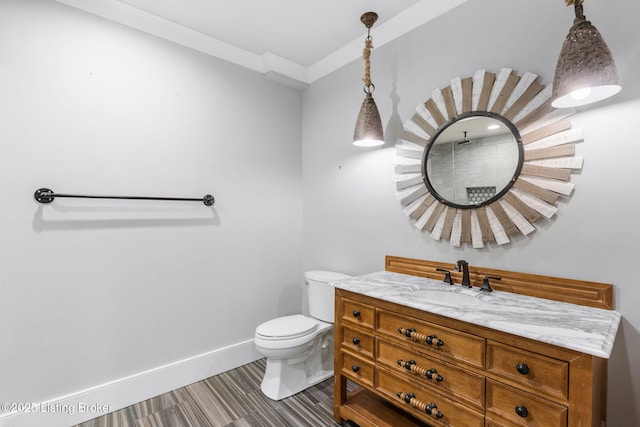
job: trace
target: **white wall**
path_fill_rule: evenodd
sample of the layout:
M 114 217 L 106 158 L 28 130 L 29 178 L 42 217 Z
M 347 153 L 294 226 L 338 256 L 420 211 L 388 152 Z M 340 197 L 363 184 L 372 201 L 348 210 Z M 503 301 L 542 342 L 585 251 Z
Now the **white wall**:
M 256 325 L 268 319 L 300 310 L 302 291 L 301 93 L 267 81 L 261 75 L 47 0 L 1 0 L 0 11 L 0 402 L 39 402 L 106 385 L 100 395 L 106 405 L 126 404 L 128 398 L 145 398 L 256 358 L 251 341 Z M 201 197 L 210 192 L 217 199 L 213 209 L 199 203 L 135 202 L 58 199 L 50 207 L 36 204 L 33 192 L 43 186 L 60 193 Z M 48 418 L 9 417 L 0 412 L 0 425 L 66 425 L 94 415 L 49 414 Z M 116 381 L 149 371 L 160 379 L 142 391 L 134 385 L 126 388 Z M 165 365 L 186 370 L 183 374 L 163 377 L 170 370 Z M 240 359 L 228 360 L 226 354 L 240 354 Z
M 254 358 L 250 340 L 258 322 L 300 309 L 302 270 L 322 268 L 358 274 L 382 269 L 385 254 L 453 262 L 464 257 L 475 265 L 614 283 L 617 308 L 624 317 L 610 365 L 609 426 L 640 425 L 640 367 L 635 363 L 640 349 L 640 294 L 634 268 L 640 231 L 634 227 L 638 209 L 632 198 L 639 177 L 635 121 L 640 109 L 640 43 L 634 19 L 640 12 L 637 2 L 595 0 L 585 3 L 586 14 L 604 34 L 617 60 L 624 88 L 614 101 L 577 113 L 573 123 L 584 128 L 586 140 L 578 149 L 586 158 L 584 170 L 575 177 L 576 193 L 561 203 L 558 218 L 536 225 L 541 230 L 508 246 L 481 250 L 457 249 L 419 233 L 401 211 L 391 181 L 392 147 L 402 124 L 434 88 L 448 85 L 450 78 L 484 68 L 512 67 L 520 72 L 533 71 L 551 82 L 555 59 L 573 16 L 559 1 L 491 0 L 470 2 L 399 40 L 373 51 L 374 94 L 386 123 L 387 147 L 368 151 L 350 145 L 355 117 L 362 99 L 360 60 L 313 84 L 304 95 L 268 82 L 254 73 L 46 0 L 1 0 L 0 5 L 0 353 L 0 402 L 36 402 L 70 396 L 77 399 L 100 396 L 100 404 L 124 405 Z M 214 208 L 173 203 L 58 200 L 51 206 L 38 206 L 31 194 L 42 185 L 64 193 L 200 196 L 210 192 L 218 199 Z M 0 425 L 68 425 L 93 414 L 45 414 L 38 419 L 0 414 Z
M 571 118 L 574 126 L 584 128 L 585 140 L 577 150 L 586 158 L 583 170 L 572 178 L 577 187 L 572 197 L 558 201 L 559 213 L 553 220 L 536 223 L 537 231 L 506 246 L 483 249 L 454 248 L 418 231 L 403 213 L 392 184 L 393 145 L 400 134 L 401 123 L 412 116 L 416 105 L 427 100 L 434 89 L 449 85 L 452 78 L 469 76 L 479 68 L 495 71 L 508 66 L 521 74 L 528 71 L 539 74 L 546 85 L 551 83 L 559 50 L 573 19 L 572 10 L 559 0 L 529 1 L 486 0 L 470 2 L 372 53 L 372 79 L 376 87 L 375 97 L 385 124 L 387 145 L 380 149 L 363 149 L 351 146 L 353 128 L 362 97 L 362 61 L 357 61 L 311 85 L 303 99 L 304 267 L 323 268 L 358 274 L 383 270 L 385 254 L 449 262 L 464 258 L 473 265 L 615 284 L 615 304 L 623 318 L 609 368 L 608 427 L 640 426 L 640 366 L 637 362 L 640 351 L 640 291 L 636 269 L 640 236 L 636 183 L 640 182 L 640 145 L 637 141 L 637 118 L 640 111 L 640 33 L 634 20 L 640 13 L 640 3 L 621 0 L 585 2 L 585 14 L 601 31 L 615 55 L 624 90 L 614 100 L 583 110 Z M 375 26 L 371 34 L 376 45 Z

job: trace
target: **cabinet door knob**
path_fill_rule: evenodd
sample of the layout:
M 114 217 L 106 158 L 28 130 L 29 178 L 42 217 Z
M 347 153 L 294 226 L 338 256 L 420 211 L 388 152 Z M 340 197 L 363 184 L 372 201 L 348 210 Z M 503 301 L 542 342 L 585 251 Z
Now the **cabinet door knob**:
M 360 339 L 356 337 L 352 339 L 353 344 L 355 345 L 359 345 L 360 343 Z
M 358 365 L 353 365 L 352 367 L 352 371 L 357 373 L 360 369 Z
M 358 317 L 360 316 L 360 311 L 358 310 L 354 310 L 353 312 L 353 316 L 357 318 Z
M 525 364 L 523 363 L 519 363 L 516 365 L 516 369 L 520 374 L 525 375 L 527 375 L 530 371 L 529 367 Z
M 517 415 L 523 418 L 525 418 L 528 416 L 528 412 L 527 408 L 523 405 L 519 405 L 515 407 L 515 411 Z

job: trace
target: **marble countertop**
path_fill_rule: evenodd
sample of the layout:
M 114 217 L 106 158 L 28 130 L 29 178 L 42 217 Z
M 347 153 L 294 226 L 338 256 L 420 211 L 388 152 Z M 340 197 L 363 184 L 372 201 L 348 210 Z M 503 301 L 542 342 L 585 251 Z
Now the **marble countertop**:
M 332 283 L 338 288 L 428 312 L 569 349 L 608 359 L 611 353 L 620 320 L 620 314 L 615 311 L 589 307 L 500 291 L 484 292 L 476 288 L 464 288 L 459 285 L 451 285 L 432 279 L 383 271 L 340 280 Z

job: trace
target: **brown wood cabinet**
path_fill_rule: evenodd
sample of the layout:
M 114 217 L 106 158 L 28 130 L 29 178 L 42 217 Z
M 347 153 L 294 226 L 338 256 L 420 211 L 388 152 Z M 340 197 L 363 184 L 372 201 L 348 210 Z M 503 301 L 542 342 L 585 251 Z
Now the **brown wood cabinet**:
M 483 327 L 341 289 L 336 289 L 335 362 L 335 400 L 334 411 L 336 422 L 351 420 L 362 427 L 369 426 L 479 426 L 600 427 L 604 416 L 604 384 L 606 380 L 606 360 L 590 355 Z M 354 392 L 347 394 L 347 380 L 359 385 Z

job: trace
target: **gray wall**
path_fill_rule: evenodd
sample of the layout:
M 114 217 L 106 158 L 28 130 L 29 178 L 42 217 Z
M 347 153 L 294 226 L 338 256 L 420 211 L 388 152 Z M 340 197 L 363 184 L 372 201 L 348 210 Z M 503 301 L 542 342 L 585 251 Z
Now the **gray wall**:
M 302 287 L 301 93 L 265 80 L 263 76 L 59 4 L 44 0 L 1 0 L 0 5 L 0 369 L 0 402 L 38 402 L 94 387 L 252 339 L 256 326 L 267 319 L 299 311 Z M 210 192 L 217 200 L 212 210 L 199 203 L 91 201 L 59 199 L 50 206 L 37 205 L 32 193 L 44 185 L 60 193 L 201 197 Z M 63 414 L 38 425 L 53 425 Z
M 476 69 L 495 71 L 507 66 L 522 74 L 529 71 L 539 74 L 546 85 L 551 83 L 559 50 L 573 19 L 573 11 L 558 0 L 531 1 L 473 0 L 395 41 L 372 52 L 372 79 L 376 87 L 375 98 L 386 128 L 386 146 L 379 149 L 363 149 L 351 146 L 353 127 L 363 95 L 361 86 L 362 64 L 359 60 L 313 84 L 304 94 L 303 113 L 304 251 L 304 268 L 323 268 L 358 274 L 382 270 L 386 254 L 450 262 L 463 258 L 473 265 L 615 284 L 615 305 L 623 317 L 609 368 L 608 426 L 616 427 L 640 425 L 640 366 L 637 361 L 640 350 L 640 292 L 636 271 L 640 230 L 637 226 L 638 204 L 628 197 L 636 193 L 635 184 L 640 181 L 640 146 L 637 142 L 637 117 L 640 112 L 640 33 L 634 20 L 640 13 L 640 3 L 621 0 L 585 2 L 585 14 L 605 36 L 617 62 L 624 90 L 613 100 L 581 111 L 572 118 L 573 125 L 584 129 L 585 142 L 578 145 L 578 154 L 585 157 L 584 169 L 571 179 L 577 185 L 573 195 L 558 202 L 559 212 L 553 219 L 536 222 L 537 231 L 506 246 L 482 249 L 454 248 L 418 231 L 403 213 L 392 184 L 394 148 L 403 121 L 411 117 L 417 104 L 426 101 L 434 89 L 449 85 L 451 78 L 471 76 Z M 375 26 L 371 33 L 376 46 Z

